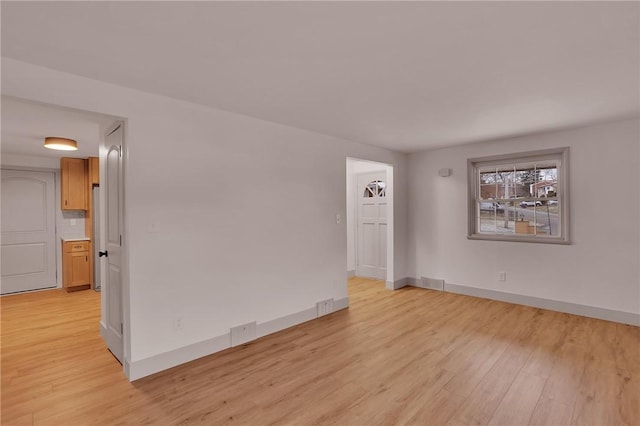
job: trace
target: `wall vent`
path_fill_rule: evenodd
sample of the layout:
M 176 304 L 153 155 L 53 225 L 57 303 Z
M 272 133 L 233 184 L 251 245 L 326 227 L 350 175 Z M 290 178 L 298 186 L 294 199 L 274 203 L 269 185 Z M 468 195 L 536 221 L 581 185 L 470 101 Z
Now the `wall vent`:
M 326 315 L 327 315 L 333 312 L 333 299 L 326 299 L 328 300 L 321 301 L 316 303 L 317 312 L 317 316 L 320 317 Z

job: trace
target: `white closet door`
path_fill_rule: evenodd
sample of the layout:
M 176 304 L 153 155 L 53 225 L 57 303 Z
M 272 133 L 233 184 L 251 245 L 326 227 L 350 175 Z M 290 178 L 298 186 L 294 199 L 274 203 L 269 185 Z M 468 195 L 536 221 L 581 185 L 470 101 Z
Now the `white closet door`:
M 0 289 L 2 294 L 6 294 L 46 288 L 56 287 L 55 208 L 55 180 L 53 172 L 44 172 L 9 170 L 2 170 L 1 175 L 1 279 Z

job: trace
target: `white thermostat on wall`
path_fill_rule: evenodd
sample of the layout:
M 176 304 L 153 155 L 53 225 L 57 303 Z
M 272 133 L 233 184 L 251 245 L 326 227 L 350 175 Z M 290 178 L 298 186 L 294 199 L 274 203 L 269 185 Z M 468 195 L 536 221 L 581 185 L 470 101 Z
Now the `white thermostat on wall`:
M 447 177 L 451 175 L 452 170 L 449 168 L 443 168 L 439 170 L 438 173 L 440 177 Z

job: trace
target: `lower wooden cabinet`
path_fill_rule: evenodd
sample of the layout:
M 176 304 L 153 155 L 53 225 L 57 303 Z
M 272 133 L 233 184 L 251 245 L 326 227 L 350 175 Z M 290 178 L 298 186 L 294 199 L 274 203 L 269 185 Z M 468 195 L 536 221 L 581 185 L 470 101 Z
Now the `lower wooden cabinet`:
M 63 241 L 63 263 L 62 267 L 63 271 L 63 286 L 71 290 L 78 289 L 82 286 L 86 287 L 90 287 L 90 262 L 89 241 Z

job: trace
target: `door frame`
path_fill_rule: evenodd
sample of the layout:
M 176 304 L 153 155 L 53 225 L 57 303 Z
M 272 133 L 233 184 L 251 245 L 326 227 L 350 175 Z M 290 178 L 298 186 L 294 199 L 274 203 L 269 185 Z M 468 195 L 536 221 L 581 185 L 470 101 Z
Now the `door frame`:
M 357 181 L 358 167 L 358 163 L 379 166 L 378 171 L 385 171 L 386 178 L 387 216 L 387 272 L 385 283 L 387 289 L 394 290 L 394 195 L 395 191 L 394 186 L 394 168 L 392 164 L 363 159 L 351 157 L 346 157 L 347 199 L 347 240 L 352 239 L 353 244 L 352 249 L 356 263 L 359 255 L 358 248 L 359 235 L 358 230 L 357 203 L 359 203 L 357 185 Z

